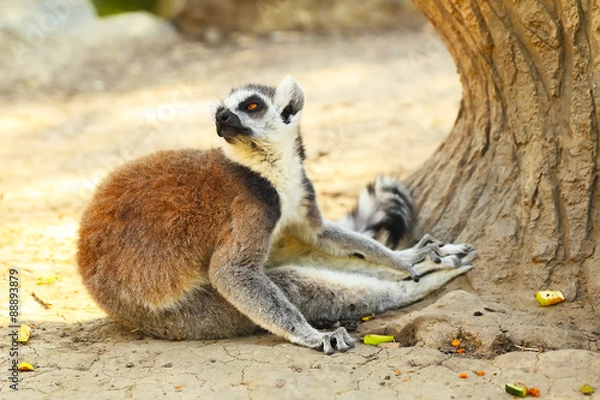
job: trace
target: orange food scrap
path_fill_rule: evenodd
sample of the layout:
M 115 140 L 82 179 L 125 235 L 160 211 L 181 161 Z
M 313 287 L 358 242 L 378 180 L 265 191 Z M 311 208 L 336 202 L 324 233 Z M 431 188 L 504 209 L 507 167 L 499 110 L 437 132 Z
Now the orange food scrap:
M 531 387 L 527 389 L 529 390 L 528 391 L 527 394 L 534 397 L 540 397 L 540 392 L 539 388 Z
M 451 343 L 452 346 L 454 347 L 458 347 L 461 343 L 460 339 L 454 339 Z
M 457 351 L 458 354 L 460 354 L 464 353 L 464 348 L 459 348 Z
M 466 379 L 468 378 L 468 374 L 464 373 L 460 373 L 462 374 L 459 374 L 459 377 L 462 379 Z
M 482 376 L 486 375 L 485 374 L 485 372 L 483 371 L 476 371 L 476 374 L 481 377 Z
M 395 374 L 397 375 L 395 376 L 398 376 L 402 374 L 401 370 L 397 369 L 399 370 L 396 370 Z

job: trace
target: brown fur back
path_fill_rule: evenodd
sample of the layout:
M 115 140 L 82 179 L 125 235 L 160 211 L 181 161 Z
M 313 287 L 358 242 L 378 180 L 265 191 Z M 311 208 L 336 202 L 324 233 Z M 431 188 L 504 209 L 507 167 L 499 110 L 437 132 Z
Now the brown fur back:
M 246 240 L 266 235 L 252 229 L 256 226 L 272 230 L 279 216 L 277 193 L 267 181 L 246 168 L 228 161 L 219 149 L 206 152 L 194 150 L 161 151 L 127 164 L 113 172 L 100 186 L 82 218 L 78 254 L 79 270 L 89 291 L 102 308 L 114 317 L 126 321 L 135 308 L 155 310 L 173 307 L 196 288 L 208 285 L 208 270 L 213 253 L 221 240 L 227 240 L 232 228 L 232 205 L 234 201 L 248 208 L 243 212 L 248 218 L 244 225 L 248 232 Z

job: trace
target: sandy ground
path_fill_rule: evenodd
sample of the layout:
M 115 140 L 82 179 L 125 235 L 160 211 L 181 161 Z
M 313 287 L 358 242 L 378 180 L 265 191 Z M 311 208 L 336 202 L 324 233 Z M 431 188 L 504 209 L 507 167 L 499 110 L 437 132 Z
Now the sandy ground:
M 183 43 L 164 52 L 117 60 L 100 56 L 67 80 L 57 75 L 56 86 L 39 86 L 35 80 L 20 80 L 6 86 L 0 109 L 0 216 L 0 256 L 4 331 L 10 331 L 7 313 L 10 268 L 20 283 L 19 321 L 36 326 L 28 344 L 18 346 L 19 359 L 36 365 L 35 371 L 19 373 L 18 393 L 11 389 L 8 377 L 0 380 L 0 398 L 274 398 L 311 398 L 494 399 L 511 398 L 502 390 L 506 382 L 520 381 L 540 388 L 544 399 L 569 399 L 583 397 L 577 390 L 586 382 L 600 390 L 600 363 L 597 325 L 592 317 L 580 328 L 571 316 L 589 311 L 584 304 L 563 304 L 561 309 L 523 314 L 507 306 L 483 302 L 468 292 L 485 295 L 485 288 L 471 288 L 467 277 L 454 281 L 442 293 L 402 311 L 392 312 L 361 325 L 355 335 L 371 332 L 405 333 L 410 337 L 401 348 L 377 348 L 360 344 L 349 353 L 330 356 L 295 346 L 269 334 L 222 341 L 172 342 L 156 340 L 126 330 L 107 318 L 88 296 L 77 275 L 74 257 L 78 220 L 98 181 L 116 165 L 158 149 L 188 147 L 206 148 L 218 145 L 208 105 L 226 94 L 231 86 L 252 81 L 275 85 L 289 72 L 302 83 L 307 96 L 303 127 L 308 154 L 308 175 L 313 179 L 325 214 L 334 219 L 348 210 L 361 187 L 379 173 L 391 173 L 403 177 L 415 170 L 437 147 L 449 131 L 457 113 L 461 90 L 454 66 L 439 41 L 432 34 L 397 34 L 339 39 L 288 37 L 278 43 L 249 41 L 216 49 Z M 543 347 L 544 331 L 538 331 L 539 341 L 517 340 L 519 327 L 532 319 L 547 318 L 566 329 L 557 331 L 564 345 Z M 10 340 L 0 341 L 0 365 L 6 377 L 10 375 Z M 460 355 L 449 345 L 451 332 L 473 345 Z M 50 284 L 37 284 L 41 276 L 59 278 Z M 422 333 L 409 335 L 406 326 L 416 326 Z M 507 343 L 500 340 L 512 328 L 515 333 Z M 498 330 L 486 342 L 490 324 Z M 456 318 L 442 321 L 436 312 Z M 481 332 L 481 339 L 473 340 L 473 332 Z

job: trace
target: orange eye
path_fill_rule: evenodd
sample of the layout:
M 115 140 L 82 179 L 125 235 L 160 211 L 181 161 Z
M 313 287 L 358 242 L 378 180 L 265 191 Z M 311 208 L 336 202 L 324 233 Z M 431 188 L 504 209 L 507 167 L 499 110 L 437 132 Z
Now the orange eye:
M 247 110 L 251 111 L 256 109 L 257 107 L 258 109 L 258 104 L 253 102 L 253 103 L 248 104 L 246 107 Z

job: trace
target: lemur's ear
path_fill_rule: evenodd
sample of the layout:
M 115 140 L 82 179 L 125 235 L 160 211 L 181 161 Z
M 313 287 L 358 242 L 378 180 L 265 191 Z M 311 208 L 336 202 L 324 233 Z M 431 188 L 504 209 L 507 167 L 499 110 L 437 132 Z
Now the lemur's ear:
M 282 81 L 276 89 L 274 101 L 276 108 L 280 112 L 282 120 L 287 124 L 289 124 L 292 117 L 298 113 L 304 107 L 304 94 L 301 88 L 295 80 L 288 74 Z

